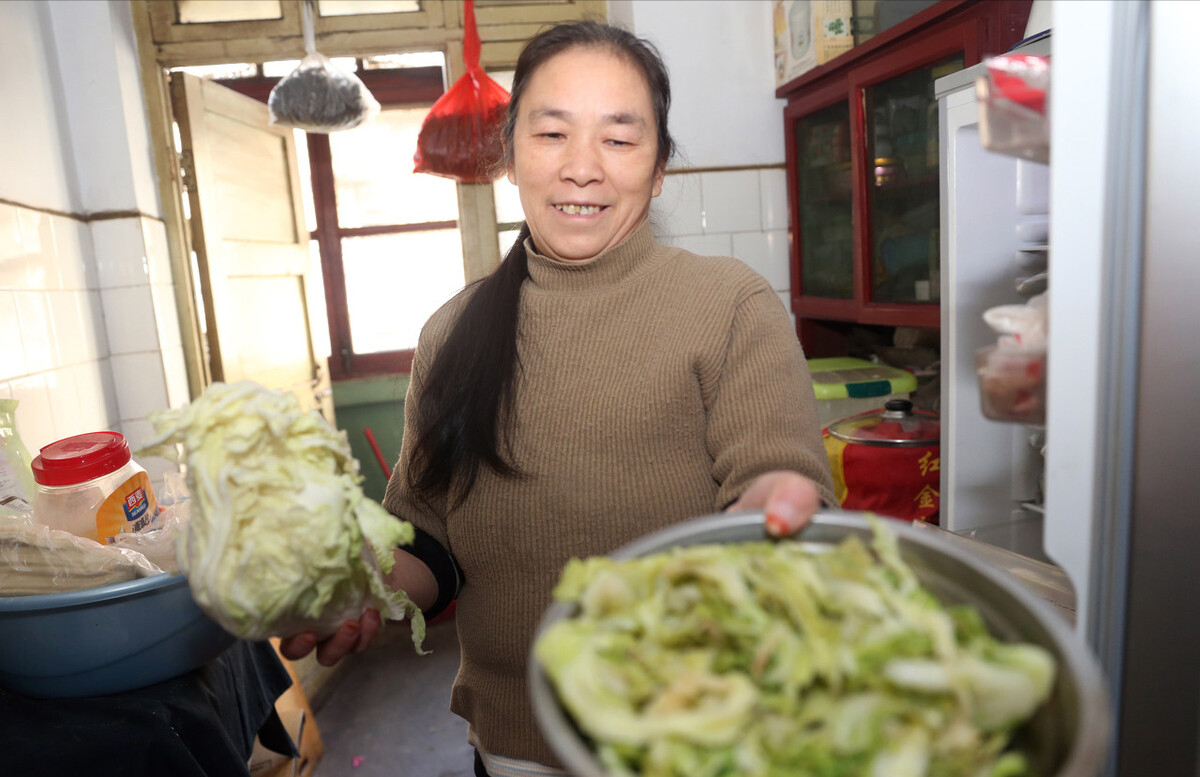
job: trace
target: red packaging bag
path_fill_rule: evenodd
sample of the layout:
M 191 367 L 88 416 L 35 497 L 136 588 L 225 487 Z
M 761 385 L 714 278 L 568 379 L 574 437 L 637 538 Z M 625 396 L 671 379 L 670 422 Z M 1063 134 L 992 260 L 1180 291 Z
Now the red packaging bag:
M 436 175 L 467 183 L 490 183 L 503 172 L 501 165 L 503 154 L 501 139 L 510 95 L 502 86 L 487 76 L 479 62 L 481 42 L 476 27 L 472 0 L 465 0 L 464 59 L 467 71 L 432 107 L 421 128 L 414 157 L 414 171 Z

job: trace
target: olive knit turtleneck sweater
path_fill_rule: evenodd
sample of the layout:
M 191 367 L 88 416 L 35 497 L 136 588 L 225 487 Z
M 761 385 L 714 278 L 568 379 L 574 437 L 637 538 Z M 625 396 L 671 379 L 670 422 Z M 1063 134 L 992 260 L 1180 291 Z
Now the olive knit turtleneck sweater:
M 462 655 L 450 708 L 470 722 L 470 741 L 486 753 L 552 765 L 557 762 L 538 732 L 526 689 L 526 668 L 534 630 L 564 564 L 569 558 L 605 554 L 640 536 L 686 518 L 716 512 L 736 499 L 758 475 L 774 469 L 796 470 L 818 483 L 825 503 L 836 504 L 806 363 L 783 304 L 764 279 L 738 260 L 701 256 L 655 243 L 645 223 L 619 245 L 589 261 L 562 262 L 537 254 L 527 240 L 529 275 L 521 295 L 518 385 L 511 441 L 513 462 L 527 477 L 505 479 L 484 466 L 472 491 L 448 518 L 423 506 L 404 484 L 414 435 L 405 435 L 400 459 L 383 502 L 387 509 L 431 534 L 453 554 L 464 575 L 455 613 Z M 410 423 L 428 367 L 471 290 L 445 304 L 425 325 L 415 357 L 405 411 Z

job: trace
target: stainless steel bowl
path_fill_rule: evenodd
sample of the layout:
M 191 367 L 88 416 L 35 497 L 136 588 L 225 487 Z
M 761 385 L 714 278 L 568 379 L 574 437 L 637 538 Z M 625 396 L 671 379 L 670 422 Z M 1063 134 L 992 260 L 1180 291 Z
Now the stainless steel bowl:
M 1035 772 L 1046 777 L 1096 777 L 1107 754 L 1110 713 L 1106 684 L 1090 650 L 1053 608 L 999 570 L 965 550 L 903 522 L 888 520 L 889 527 L 897 534 L 900 553 L 926 588 L 944 604 L 969 603 L 977 608 L 992 634 L 1005 641 L 1025 641 L 1043 646 L 1055 656 L 1059 670 L 1050 699 L 1018 735 L 1014 745 L 1026 753 Z M 590 746 L 559 702 L 547 676 L 531 654 L 529 666 L 529 682 L 534 710 L 541 732 L 567 771 L 576 777 L 608 777 Z M 765 541 L 764 516 L 759 512 L 733 515 L 713 515 L 684 522 L 642 538 L 610 554 L 615 559 L 626 560 L 659 552 L 675 546 Z M 869 543 L 873 533 L 863 513 L 820 513 L 793 541 L 818 545 L 836 544 L 852 534 Z M 557 602 L 547 610 L 537 630 L 537 638 L 555 622 L 575 616 L 576 606 Z

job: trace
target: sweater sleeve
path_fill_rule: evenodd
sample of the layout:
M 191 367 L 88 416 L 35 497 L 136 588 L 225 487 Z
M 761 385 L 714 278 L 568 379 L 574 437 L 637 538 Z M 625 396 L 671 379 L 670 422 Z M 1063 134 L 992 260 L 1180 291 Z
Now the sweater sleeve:
M 390 513 L 409 522 L 450 552 L 450 545 L 443 511 L 417 496 L 408 485 L 406 474 L 411 466 L 416 435 L 409 431 L 415 428 L 416 409 L 419 403 L 427 366 L 425 356 L 428 349 L 419 345 L 415 354 L 404 404 L 404 428 L 399 459 L 389 479 L 382 504 Z
M 836 505 L 830 468 L 821 437 L 815 398 L 807 363 L 789 318 L 776 293 L 762 281 L 738 302 L 733 313 L 726 353 L 709 406 L 706 435 L 714 459 L 712 476 L 720 484 L 717 506 L 732 504 L 759 475 L 772 470 L 793 470 L 816 482 L 823 503 Z

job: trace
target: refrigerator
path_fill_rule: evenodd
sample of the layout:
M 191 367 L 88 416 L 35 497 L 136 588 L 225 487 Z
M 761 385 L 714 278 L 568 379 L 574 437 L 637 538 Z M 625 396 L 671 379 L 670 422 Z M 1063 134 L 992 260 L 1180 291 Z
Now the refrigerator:
M 941 145 L 942 387 L 942 527 L 1053 565 L 1071 582 L 1076 634 L 1093 649 L 1104 672 L 1113 708 L 1107 775 L 1200 775 L 1200 429 L 1193 421 L 1200 397 L 1200 89 L 1191 74 L 1200 3 L 1171 0 L 1075 0 L 1053 3 L 1050 34 L 1024 50 L 1050 56 L 1049 160 L 1043 164 L 981 147 L 975 70 L 937 81 Z M 1037 425 L 993 421 L 982 415 L 976 351 L 997 339 L 981 317 L 988 307 L 1023 302 L 1016 285 L 1030 277 L 1042 227 L 1048 301 L 1044 420 Z

